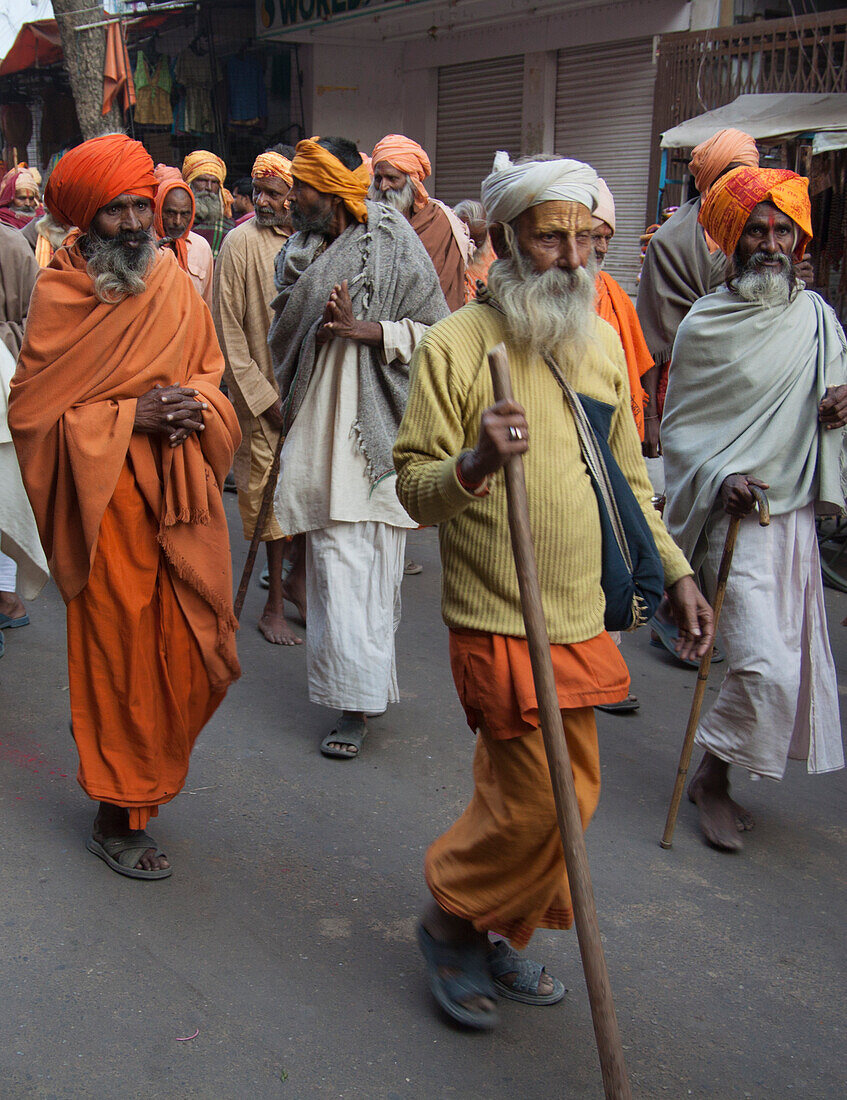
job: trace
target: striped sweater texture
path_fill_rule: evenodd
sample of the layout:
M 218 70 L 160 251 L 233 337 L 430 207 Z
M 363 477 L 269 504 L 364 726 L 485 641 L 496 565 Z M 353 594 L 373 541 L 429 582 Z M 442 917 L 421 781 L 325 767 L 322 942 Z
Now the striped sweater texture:
M 459 484 L 455 470 L 461 453 L 476 447 L 481 413 L 495 402 L 486 353 L 503 340 L 507 345 L 515 399 L 526 409 L 531 445 L 524 457 L 530 516 L 543 601 L 551 643 L 564 645 L 594 637 L 603 630 L 604 599 L 601 587 L 601 533 L 596 496 L 582 458 L 574 423 L 560 388 L 542 358 L 507 341 L 503 316 L 489 305 L 474 301 L 429 329 L 412 359 L 410 398 L 394 448 L 398 496 L 410 515 L 421 524 L 438 524 L 442 565 L 442 613 L 447 626 L 521 637 L 525 634 L 508 526 L 504 476 L 501 470 L 491 479 L 489 496 L 474 497 Z M 626 367 L 621 342 L 610 325 L 595 316 L 589 344 L 579 359 L 561 350 L 556 361 L 575 390 L 615 407 L 609 444 L 650 525 L 663 562 L 667 587 L 692 572 L 651 503 L 652 492 L 631 410 Z

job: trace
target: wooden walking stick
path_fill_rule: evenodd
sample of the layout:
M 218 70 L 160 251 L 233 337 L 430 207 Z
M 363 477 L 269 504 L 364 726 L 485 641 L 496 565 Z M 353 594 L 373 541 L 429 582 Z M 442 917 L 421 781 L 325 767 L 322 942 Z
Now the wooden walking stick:
M 660 845 L 664 849 L 671 849 L 673 835 L 693 750 L 695 734 L 698 724 L 712 660 L 713 645 L 701 659 L 698 676 L 679 762 L 675 784 Z M 716 634 L 720 617 L 741 517 L 733 516 L 729 522 L 719 569 L 713 609 L 714 615 L 714 629 Z M 770 522 L 769 505 L 764 491 L 756 486 L 748 485 L 758 507 L 760 526 L 768 526 Z
M 572 899 L 577 933 L 590 1004 L 605 1093 L 607 1100 L 630 1100 L 631 1094 L 609 979 L 602 946 L 581 820 L 557 694 L 547 629 L 542 605 L 530 524 L 523 464 L 521 455 L 513 455 L 504 467 L 510 530 L 542 732 L 549 767 Z M 504 344 L 499 344 L 488 355 L 495 397 L 498 401 L 513 398 L 508 360 Z
M 284 435 L 281 430 L 275 449 L 268 479 L 265 488 L 259 512 L 241 579 L 234 603 L 234 612 L 236 619 L 240 621 L 240 616 L 253 570 L 261 534 L 265 527 L 278 480 L 281 451 L 284 440 Z

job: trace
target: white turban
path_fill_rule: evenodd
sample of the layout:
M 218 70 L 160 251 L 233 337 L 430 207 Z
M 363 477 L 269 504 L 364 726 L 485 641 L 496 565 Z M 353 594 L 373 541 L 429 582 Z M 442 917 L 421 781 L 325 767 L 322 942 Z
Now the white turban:
M 511 222 L 529 207 L 551 201 L 578 202 L 593 212 L 598 200 L 598 175 L 589 165 L 575 160 L 564 159 L 533 161 L 514 165 L 506 152 L 500 151 L 495 154 L 492 172 L 482 181 L 481 196 L 489 224 Z
M 615 206 L 613 197 L 606 183 L 602 178 L 598 178 L 598 188 L 599 192 L 597 205 L 594 211 L 594 217 L 606 223 L 611 229 L 614 234 L 615 230 Z

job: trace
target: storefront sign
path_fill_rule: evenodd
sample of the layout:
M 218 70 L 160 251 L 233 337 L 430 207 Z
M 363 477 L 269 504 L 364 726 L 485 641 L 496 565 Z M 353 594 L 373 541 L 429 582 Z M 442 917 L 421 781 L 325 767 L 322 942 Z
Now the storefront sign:
M 329 23 L 360 10 L 378 6 L 382 0 L 258 0 L 259 26 L 264 33 L 271 33 L 275 30 L 287 29 L 299 25 L 323 22 Z

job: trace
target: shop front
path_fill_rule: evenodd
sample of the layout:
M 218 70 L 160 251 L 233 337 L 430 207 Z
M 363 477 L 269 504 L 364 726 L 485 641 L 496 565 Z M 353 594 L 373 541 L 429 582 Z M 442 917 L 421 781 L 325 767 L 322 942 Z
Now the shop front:
M 654 44 L 658 35 L 712 25 L 720 5 L 680 3 L 675 0 L 637 0 L 633 3 L 540 2 L 531 6 L 512 0 L 406 0 L 256 0 L 256 33 L 260 41 L 293 42 L 300 46 L 306 131 L 347 136 L 367 152 L 385 132 L 402 132 L 421 142 L 433 162 L 432 192 L 451 205 L 464 198 L 478 198 L 480 181 L 489 172 L 495 150 L 504 149 L 514 156 L 550 151 L 590 162 L 606 180 L 618 201 L 618 230 L 606 267 L 633 294 L 639 261 L 639 238 L 646 223 L 656 62 Z

